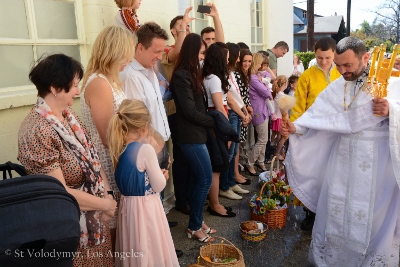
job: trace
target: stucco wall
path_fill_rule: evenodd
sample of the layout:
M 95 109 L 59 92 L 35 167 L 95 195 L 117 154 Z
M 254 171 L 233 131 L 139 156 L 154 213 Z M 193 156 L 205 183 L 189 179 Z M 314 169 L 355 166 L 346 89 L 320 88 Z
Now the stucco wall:
M 0 93 L 0 114 L 0 163 L 10 160 L 16 162 L 17 154 L 17 136 L 18 130 L 22 121 L 26 116 L 36 99 L 36 91 L 30 91 L 25 94 L 9 92 L 12 98 L 5 93 Z M 289 75 L 292 67 L 293 36 L 292 11 L 293 10 L 292 1 L 265 0 L 265 35 L 266 47 L 270 48 L 277 42 L 284 39 L 290 46 L 290 52 L 284 57 L 278 60 L 279 68 L 277 73 Z M 82 11 L 84 27 L 85 44 L 82 49 L 82 53 L 81 57 L 84 68 L 90 55 L 93 43 L 98 34 L 105 26 L 113 24 L 114 17 L 118 9 L 113 0 L 82 0 Z M 225 34 L 225 40 L 231 42 L 237 42 L 242 41 L 250 44 L 251 42 L 249 1 L 241 0 L 213 0 L 218 7 Z M 141 23 L 148 21 L 156 21 L 169 33 L 169 21 L 178 14 L 178 1 L 174 0 L 144 0 L 138 12 L 139 18 Z M 79 99 L 77 99 L 73 109 L 80 115 L 79 104 Z M 174 42 L 171 35 L 169 45 Z
M 232 43 L 244 42 L 249 45 L 251 44 L 251 35 L 250 6 L 249 1 L 237 0 L 215 0 L 214 2 L 218 9 L 223 27 L 225 36 L 225 42 L 234 42 Z
M 266 15 L 265 21 L 266 25 L 265 30 L 265 39 L 268 49 L 272 48 L 277 42 L 281 41 L 285 41 L 289 46 L 289 52 L 285 56 L 278 59 L 278 75 L 283 75 L 290 76 L 292 72 L 293 68 L 293 5 L 293 1 L 286 1 L 266 0 L 264 5 L 266 10 L 264 14 Z

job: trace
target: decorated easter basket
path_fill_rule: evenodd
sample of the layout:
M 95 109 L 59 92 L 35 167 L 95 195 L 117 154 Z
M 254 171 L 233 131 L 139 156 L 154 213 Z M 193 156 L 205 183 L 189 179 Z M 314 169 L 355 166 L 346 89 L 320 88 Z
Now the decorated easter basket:
M 251 220 L 258 221 L 262 222 L 267 224 L 269 229 L 277 228 L 281 228 L 286 225 L 287 207 L 278 209 L 268 209 L 266 201 L 267 203 L 270 199 L 271 196 L 267 197 L 263 194 L 265 188 L 268 184 L 272 186 L 274 192 L 276 191 L 276 187 L 273 180 L 277 178 L 280 180 L 277 174 L 274 170 L 273 165 L 275 161 L 276 157 L 272 159 L 269 175 L 269 179 L 261 181 L 262 186 L 261 187 L 259 195 L 255 195 L 249 202 L 250 214 Z M 277 164 L 277 170 L 279 170 L 279 162 L 280 161 L 276 160 Z
M 238 248 L 225 238 L 217 236 L 214 236 L 215 239 L 219 239 L 222 241 L 219 243 L 213 242 L 201 247 L 200 250 L 200 257 L 199 264 L 206 267 L 215 267 L 219 266 L 224 267 L 245 267 L 244 258 L 242 252 Z M 214 262 L 212 259 L 216 257 L 222 259 L 235 259 L 228 262 Z
M 267 233 L 268 227 L 269 226 L 265 223 L 257 221 L 245 221 L 240 224 L 241 235 L 243 238 L 244 239 L 250 242 L 256 243 L 260 242 L 265 239 Z M 243 224 L 250 222 L 260 223 L 263 225 L 263 229 L 261 232 L 257 233 L 256 233 L 249 231 L 245 231 L 243 228 Z

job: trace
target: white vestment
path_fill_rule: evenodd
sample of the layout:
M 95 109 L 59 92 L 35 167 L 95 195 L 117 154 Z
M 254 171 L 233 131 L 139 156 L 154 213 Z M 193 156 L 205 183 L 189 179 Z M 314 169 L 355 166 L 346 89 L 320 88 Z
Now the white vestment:
M 372 96 L 361 90 L 357 95 L 360 84 L 353 81 L 347 83 L 347 93 L 344 97 L 345 80 L 341 77 L 329 85 L 317 98 L 313 105 L 298 119 L 294 123 L 297 130 L 296 134 L 290 136 L 289 152 L 285 160 L 289 182 L 295 195 L 316 215 L 310 251 L 310 261 L 318 266 L 399 266 L 400 222 L 400 146 L 400 101 L 389 99 L 389 118 L 375 116 L 372 111 Z M 351 102 L 351 106 L 346 112 L 344 108 L 344 98 L 348 106 Z

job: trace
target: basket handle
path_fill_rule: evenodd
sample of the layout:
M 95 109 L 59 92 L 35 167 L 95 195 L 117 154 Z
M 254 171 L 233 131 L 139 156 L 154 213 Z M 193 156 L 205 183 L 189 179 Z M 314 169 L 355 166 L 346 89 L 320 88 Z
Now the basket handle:
M 223 237 L 219 236 L 215 236 L 214 234 L 213 238 L 218 238 L 222 240 L 232 246 L 239 251 L 240 251 L 233 243 Z M 207 245 L 211 245 L 211 241 L 210 243 L 209 241 Z M 212 243 L 215 244 L 217 243 Z
M 264 189 L 267 184 L 272 184 L 275 188 L 275 186 L 272 180 L 269 181 L 264 183 L 261 188 L 260 191 L 260 192 L 259 196 L 262 197 L 262 193 Z
M 275 161 L 277 162 L 276 167 L 277 171 L 279 171 L 279 160 L 276 160 L 276 156 L 274 156 L 271 161 L 270 168 L 270 178 L 272 181 L 272 174 L 273 168 Z

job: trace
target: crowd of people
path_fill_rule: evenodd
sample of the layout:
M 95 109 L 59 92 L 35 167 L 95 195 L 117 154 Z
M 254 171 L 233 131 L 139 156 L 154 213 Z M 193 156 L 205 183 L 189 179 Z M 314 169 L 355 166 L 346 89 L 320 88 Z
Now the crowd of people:
M 203 205 L 208 201 L 207 211 L 212 215 L 227 218 L 237 216 L 232 208 L 224 206 L 219 202 L 219 196 L 240 201 L 249 191 L 244 187 L 252 182 L 238 171 L 242 165 L 248 174 L 255 176 L 266 170 L 272 156 L 285 161 L 285 153 L 281 153 L 289 135 L 305 131 L 301 122 L 294 121 L 310 109 L 315 113 L 324 110 L 311 108 L 318 95 L 332 82 L 348 72 L 339 70 L 347 68 L 346 61 L 332 62 L 337 43 L 331 38 L 321 38 L 315 47 L 317 64 L 305 70 L 298 58 L 294 58 L 293 76 L 277 75 L 277 58 L 283 57 L 289 50 L 288 43 L 281 41 L 266 51 L 250 51 L 246 44 L 226 42 L 217 8 L 214 4 L 209 4 L 211 11 L 205 15 L 212 17 L 215 28 L 207 27 L 199 34 L 191 33 L 188 25 L 194 18 L 188 17 L 192 7 L 170 21 L 170 30 L 175 43 L 167 47 L 168 33 L 155 22 L 140 23 L 136 12 L 140 5 L 141 0 L 114 0 L 120 9 L 114 18 L 115 25 L 106 27 L 97 37 L 86 70 L 74 58 L 61 54 L 54 54 L 43 58 L 32 68 L 29 77 L 38 90 L 38 100 L 22 124 L 19 134 L 19 160 L 30 174 L 47 174 L 57 178 L 78 201 L 81 211 L 80 223 L 81 231 L 79 250 L 82 256 L 74 259 L 74 266 L 175 266 L 179 266 L 177 258 L 182 252 L 175 249 L 167 220 L 162 205 L 163 190 L 170 175 L 168 171 L 172 167 L 175 198 L 175 209 L 189 216 L 187 236 L 204 243 L 212 242 L 216 230 L 203 220 Z M 295 124 L 284 125 L 276 101 L 286 93 L 295 97 L 298 101 L 289 116 Z M 311 229 L 315 218 L 325 213 L 322 205 L 317 207 L 297 191 L 305 205 L 307 216 L 301 228 Z M 121 252 L 132 250 L 144 252 L 142 256 L 125 259 L 117 257 L 88 257 L 97 252 L 108 255 L 108 251 Z M 80 96 L 82 121 L 71 108 L 75 97 Z M 313 242 L 315 258 L 324 244 L 319 235 Z M 295 174 L 297 165 L 303 158 L 290 159 Z M 172 142 L 172 156 L 167 152 Z M 342 46 L 340 54 L 345 52 L 348 47 Z M 318 230 L 324 229 L 320 221 Z M 388 115 L 383 111 L 381 119 Z M 81 91 L 78 85 L 82 78 Z

